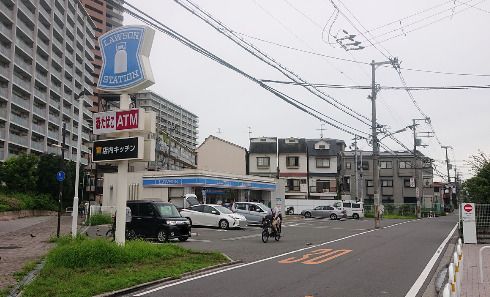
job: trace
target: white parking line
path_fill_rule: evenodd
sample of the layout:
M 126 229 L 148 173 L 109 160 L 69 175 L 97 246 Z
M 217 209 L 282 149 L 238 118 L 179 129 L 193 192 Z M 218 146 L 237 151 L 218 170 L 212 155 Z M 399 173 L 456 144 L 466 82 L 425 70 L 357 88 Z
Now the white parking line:
M 253 234 L 255 235 L 250 235 L 237 237 L 222 239 L 224 241 L 231 241 L 243 239 L 250 238 L 258 237 L 262 235 L 260 234 Z
M 274 256 L 247 263 L 242 264 L 226 268 L 208 273 L 185 279 L 161 286 L 133 295 L 134 296 L 142 296 L 167 288 L 175 286 L 196 280 L 214 275 L 241 268 L 261 263 L 267 261 L 282 257 L 299 252 L 308 250 L 320 247 L 329 244 L 355 237 L 373 232 L 382 230 L 386 228 L 386 227 L 379 229 L 374 229 L 358 233 L 333 240 L 315 245 L 310 246 L 296 250 L 284 253 Z M 408 223 L 414 221 L 407 221 L 388 226 L 393 227 L 399 225 Z
M 194 239 L 190 238 L 186 241 L 191 242 L 204 242 L 208 243 L 212 241 L 210 240 L 206 240 Z

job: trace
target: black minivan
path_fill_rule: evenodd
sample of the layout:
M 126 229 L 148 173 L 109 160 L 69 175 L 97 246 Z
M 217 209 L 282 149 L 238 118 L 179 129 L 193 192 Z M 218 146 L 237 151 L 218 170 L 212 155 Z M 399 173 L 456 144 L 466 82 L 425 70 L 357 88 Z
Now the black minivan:
M 131 222 L 126 223 L 126 227 L 128 231 L 136 235 L 136 237 L 151 238 L 155 238 L 160 242 L 165 242 L 171 239 L 177 238 L 181 241 L 186 241 L 191 235 L 191 226 L 189 221 L 181 216 L 177 209 L 173 204 L 161 201 L 139 200 L 127 201 L 127 205 L 131 210 Z

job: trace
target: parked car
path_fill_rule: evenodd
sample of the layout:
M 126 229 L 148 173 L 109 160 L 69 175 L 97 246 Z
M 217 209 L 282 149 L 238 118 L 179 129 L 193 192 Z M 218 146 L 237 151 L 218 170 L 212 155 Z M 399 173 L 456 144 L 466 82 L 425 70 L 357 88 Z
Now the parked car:
M 270 208 L 265 205 L 261 203 L 253 202 L 235 202 L 231 208 L 235 213 L 243 215 L 246 219 L 249 224 L 261 224 L 266 215 L 272 213 Z
M 202 204 L 189 207 L 191 208 L 181 210 L 181 215 L 186 218 L 190 221 L 192 225 L 209 226 L 215 226 L 223 229 L 234 228 L 242 228 L 247 226 L 247 220 L 243 215 L 239 214 L 233 212 L 229 209 L 220 205 L 210 204 Z
M 177 238 L 181 241 L 186 241 L 191 235 L 191 225 L 189 221 L 181 216 L 177 209 L 173 204 L 159 201 L 139 200 L 127 201 L 127 205 L 131 210 L 131 221 L 126 223 L 126 227 L 128 231 L 134 231 L 135 237 L 151 238 L 155 238 L 160 242 L 165 242 L 171 239 Z
M 336 208 L 332 206 L 318 206 L 314 208 L 308 210 L 304 210 L 300 213 L 306 218 L 314 217 L 319 218 L 328 218 L 328 217 L 333 220 L 340 218 L 342 218 L 344 214 L 344 211 L 340 209 Z
M 336 202 L 333 206 L 342 210 L 346 210 L 347 217 L 350 217 L 356 219 L 363 218 L 364 216 L 364 210 L 363 203 L 361 202 L 357 202 L 353 200 L 345 200 L 340 202 Z

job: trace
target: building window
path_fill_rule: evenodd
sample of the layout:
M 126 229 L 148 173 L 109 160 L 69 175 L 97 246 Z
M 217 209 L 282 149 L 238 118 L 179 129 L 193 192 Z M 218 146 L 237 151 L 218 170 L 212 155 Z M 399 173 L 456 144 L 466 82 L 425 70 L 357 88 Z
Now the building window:
M 373 187 L 373 181 L 371 180 L 366 180 L 366 186 L 369 187 Z
M 432 187 L 432 178 L 423 178 L 423 187 L 429 188 Z
M 393 187 L 393 180 L 381 180 L 381 187 Z
M 411 179 L 410 178 L 406 178 L 405 180 L 404 178 L 404 187 L 407 188 L 411 188 L 410 181 Z
M 383 169 L 392 169 L 392 161 L 380 161 L 380 168 Z
M 410 161 L 399 161 L 399 168 L 401 169 L 405 169 L 412 168 L 412 162 Z
M 316 191 L 317 193 L 328 192 L 330 191 L 330 181 L 323 181 L 317 180 L 316 183 Z
M 268 167 L 266 168 L 270 167 L 270 157 L 257 157 L 257 167 L 263 167 L 261 168 Z
M 393 196 L 382 196 L 382 202 L 383 204 L 390 203 L 394 203 L 394 201 Z
M 320 145 L 319 144 L 318 149 L 325 149 L 326 148 L 325 145 Z
M 290 191 L 295 191 L 299 192 L 300 190 L 300 180 L 296 179 L 288 179 L 287 182 L 287 190 Z
M 297 157 L 287 157 L 286 160 L 286 167 L 299 167 L 299 157 L 295 156 Z
M 345 165 L 346 169 L 351 169 L 351 163 L 350 162 L 346 162 Z
M 330 158 L 316 158 L 316 167 L 319 168 L 330 168 Z

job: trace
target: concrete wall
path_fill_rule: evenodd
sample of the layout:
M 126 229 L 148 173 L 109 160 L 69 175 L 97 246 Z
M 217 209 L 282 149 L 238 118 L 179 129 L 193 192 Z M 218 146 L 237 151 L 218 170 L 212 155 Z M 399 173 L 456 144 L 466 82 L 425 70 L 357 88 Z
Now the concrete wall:
M 197 169 L 203 170 L 241 175 L 246 175 L 246 150 L 240 147 L 222 140 L 214 136 L 210 136 L 196 149 L 197 153 Z

